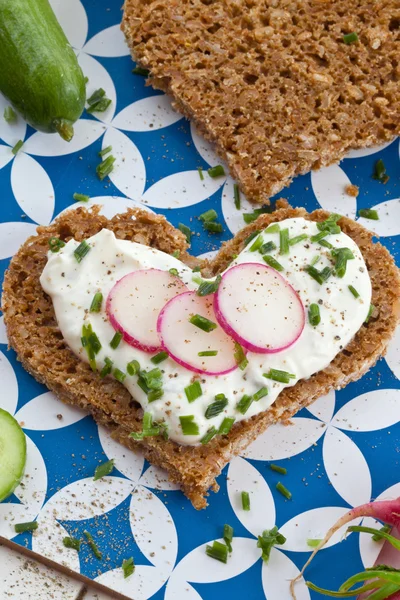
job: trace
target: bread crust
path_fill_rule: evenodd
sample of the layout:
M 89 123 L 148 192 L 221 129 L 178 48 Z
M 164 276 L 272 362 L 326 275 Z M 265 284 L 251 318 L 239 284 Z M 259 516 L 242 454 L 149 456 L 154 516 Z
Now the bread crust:
M 65 212 L 51 225 L 38 227 L 36 236 L 30 237 L 13 258 L 6 273 L 3 286 L 2 307 L 10 345 L 15 351 L 24 368 L 65 402 L 82 408 L 92 414 L 96 421 L 108 427 L 114 439 L 134 450 L 140 450 L 150 462 L 167 470 L 171 481 L 177 482 L 196 508 L 203 508 L 207 505 L 206 496 L 209 488 L 218 489 L 216 478 L 229 460 L 241 452 L 271 424 L 278 421 L 287 422 L 297 411 L 331 390 L 340 388 L 362 376 L 385 352 L 386 347 L 394 332 L 400 313 L 400 281 L 399 272 L 390 254 L 381 244 L 372 242 L 372 234 L 359 224 L 344 217 L 339 222 L 343 230 L 358 244 L 368 268 L 372 284 L 372 301 L 376 308 L 368 324 L 363 326 L 344 350 L 340 352 L 328 367 L 309 378 L 283 390 L 275 402 L 268 410 L 234 426 L 228 436 L 218 436 L 205 446 L 197 447 L 183 446 L 160 437 L 135 441 L 128 436 L 133 431 L 141 430 L 143 410 L 120 383 L 110 378 L 102 379 L 72 353 L 65 343 L 57 324 L 51 299 L 42 290 L 39 278 L 47 260 L 48 241 L 51 236 L 58 236 L 65 241 L 73 238 L 79 241 L 95 234 L 103 228 L 111 229 L 117 238 L 130 240 L 152 246 L 170 254 L 179 249 L 181 259 L 190 266 L 201 265 L 203 275 L 211 276 L 225 269 L 234 255 L 240 252 L 248 235 L 258 229 L 263 229 L 273 222 L 299 216 L 316 221 L 323 221 L 329 214 L 321 209 L 308 215 L 304 209 L 282 208 L 271 214 L 264 214 L 229 241 L 225 243 L 213 261 L 199 261 L 187 253 L 187 242 L 182 233 L 169 224 L 163 216 L 155 215 L 139 209 L 132 209 L 109 220 L 99 214 L 99 206 L 89 210 L 81 208 Z
M 228 164 L 232 174 L 250 200 L 263 203 L 290 183 L 294 176 L 340 161 L 350 148 L 359 148 L 385 142 L 400 132 L 400 69 L 398 58 L 400 51 L 400 9 L 398 0 L 234 0 L 125 0 L 122 28 L 135 61 L 150 71 L 148 83 L 172 96 L 174 107 L 194 122 L 202 135 L 216 144 L 216 150 Z M 355 31 L 360 39 L 355 43 L 346 45 L 342 35 Z

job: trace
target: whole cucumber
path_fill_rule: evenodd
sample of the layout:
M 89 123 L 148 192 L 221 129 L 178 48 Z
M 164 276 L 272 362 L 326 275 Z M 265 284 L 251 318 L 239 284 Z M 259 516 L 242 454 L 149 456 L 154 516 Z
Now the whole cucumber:
M 70 141 L 73 135 L 73 124 L 83 112 L 86 94 L 84 77 L 74 52 L 57 20 L 48 0 L 0 0 L 0 90 L 31 126 L 46 133 L 58 132 L 65 140 Z

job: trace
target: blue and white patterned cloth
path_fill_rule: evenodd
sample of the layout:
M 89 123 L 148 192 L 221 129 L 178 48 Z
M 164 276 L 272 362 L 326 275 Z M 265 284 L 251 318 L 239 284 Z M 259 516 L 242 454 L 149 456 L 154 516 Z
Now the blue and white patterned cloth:
M 306 539 L 322 537 L 332 523 L 351 507 L 375 498 L 400 496 L 400 334 L 392 341 L 387 356 L 360 381 L 339 392 L 326 395 L 294 418 L 290 427 L 273 426 L 247 449 L 243 456 L 235 458 L 220 477 L 221 491 L 210 496 L 208 509 L 198 513 L 162 472 L 111 440 L 107 432 L 78 410 L 64 405 L 22 370 L 13 351 L 8 351 L 4 324 L 0 321 L 0 406 L 15 415 L 27 434 L 28 460 L 24 482 L 9 500 L 0 505 L 0 534 L 62 563 L 136 600 L 185 600 L 248 599 L 289 600 L 289 580 L 295 576 L 311 552 Z M 106 112 L 92 116 L 85 113 L 76 125 L 72 143 L 31 130 L 21 119 L 13 126 L 0 119 L 0 274 L 6 269 L 11 256 L 39 224 L 47 224 L 69 206 L 76 207 L 72 197 L 74 191 L 92 196 L 89 205 L 100 202 L 107 217 L 137 205 L 164 214 L 175 225 L 182 221 L 193 229 L 192 253 L 209 255 L 244 225 L 242 214 L 254 209 L 243 197 L 240 211 L 234 208 L 233 180 L 229 176 L 200 179 L 197 168 L 221 164 L 211 147 L 198 136 L 192 126 L 171 108 L 169 98 L 145 86 L 145 79 L 132 74 L 132 62 L 119 29 L 120 3 L 101 0 L 51 0 L 88 80 L 88 95 L 101 86 L 113 102 Z M 299 178 L 282 195 L 294 205 L 312 210 L 319 207 L 355 217 L 360 207 L 377 208 L 380 221 L 363 221 L 396 256 L 400 232 L 399 141 L 380 147 L 350 153 L 340 166 L 332 166 Z M 306 578 L 335 590 L 346 577 L 374 563 L 381 546 L 365 534 L 352 534 L 344 541 L 340 530 L 311 566 Z M 226 565 L 205 556 L 205 544 L 221 537 L 224 522 L 234 526 L 233 553 Z M 256 537 L 276 524 L 288 542 L 272 551 L 269 565 L 262 563 Z M 103 561 L 98 561 L 84 544 L 79 555 L 61 544 L 65 535 L 83 536 L 83 530 L 89 530 L 103 553 Z M 108 181 L 99 182 L 95 172 L 100 150 L 112 144 L 116 165 Z M 225 227 L 222 235 L 206 234 L 195 216 L 212 207 Z M 386 186 L 370 178 L 377 158 L 384 159 L 390 179 Z M 115 470 L 101 481 L 92 481 L 96 465 L 114 457 Z M 12 523 L 37 519 L 40 527 L 33 534 L 15 535 Z M 137 569 L 131 577 L 123 579 L 121 561 L 133 555 Z M 274 489 L 279 479 L 292 491 L 293 499 L 288 501 Z M 251 492 L 251 512 L 241 510 L 240 491 Z M 298 600 L 316 598 L 301 581 L 297 588 Z M 269 460 L 288 468 L 286 477 L 269 470 Z M 344 190 L 350 182 L 360 187 L 359 198 L 349 197 Z M 20 138 L 25 143 L 15 158 L 10 150 Z M 76 588 L 72 587 L 63 597 L 73 599 Z M 0 97 L 0 116 L 8 103 Z

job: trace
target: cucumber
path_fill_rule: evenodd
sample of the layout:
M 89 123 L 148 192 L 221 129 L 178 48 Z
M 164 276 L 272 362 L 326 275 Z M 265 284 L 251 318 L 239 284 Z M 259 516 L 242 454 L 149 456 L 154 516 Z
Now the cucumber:
M 48 133 L 58 132 L 65 140 L 70 141 L 73 135 L 73 124 L 83 112 L 86 94 L 84 77 L 74 52 L 57 20 L 48 0 L 0 0 L 0 90 L 31 126 L 40 131 Z
M 24 471 L 26 460 L 26 440 L 25 435 L 18 423 L 7 411 L 0 409 L 0 502 L 9 496 L 15 489 L 21 481 Z

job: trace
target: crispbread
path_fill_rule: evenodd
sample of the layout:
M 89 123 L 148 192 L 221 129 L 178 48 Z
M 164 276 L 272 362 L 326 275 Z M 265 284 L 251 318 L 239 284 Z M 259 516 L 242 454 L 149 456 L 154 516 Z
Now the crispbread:
M 233 177 L 237 179 L 248 198 L 256 202 L 263 202 L 289 184 L 295 175 L 339 161 L 349 148 L 358 148 L 384 142 L 400 132 L 400 7 L 397 0 L 125 0 L 122 27 L 135 60 L 150 71 L 149 83 L 172 96 L 175 107 L 194 122 L 205 137 L 216 143 L 217 152 L 228 162 Z M 343 42 L 343 34 L 358 33 L 359 41 L 349 45 Z
M 68 349 L 58 328 L 51 300 L 42 290 L 39 279 L 47 259 L 48 239 L 55 235 L 66 241 L 72 237 L 79 240 L 89 237 L 105 227 L 111 229 L 118 238 L 136 241 L 158 248 L 169 254 L 179 249 L 181 259 L 192 267 L 200 263 L 206 276 L 221 272 L 242 248 L 246 237 L 255 230 L 264 228 L 272 222 L 298 216 L 320 221 L 329 215 L 323 211 L 316 211 L 309 216 L 303 209 L 282 208 L 271 214 L 264 214 L 225 244 L 212 262 L 198 261 L 186 252 L 187 245 L 185 237 L 162 217 L 135 208 L 110 220 L 100 216 L 97 206 L 90 211 L 80 208 L 63 213 L 52 225 L 38 228 L 38 235 L 29 238 L 14 257 L 5 276 L 2 304 L 9 340 L 26 370 L 55 393 L 65 402 L 79 406 L 92 413 L 96 420 L 110 428 L 114 438 L 131 448 L 141 450 L 149 461 L 166 469 L 171 480 L 177 482 L 196 508 L 203 508 L 207 505 L 205 497 L 209 488 L 218 489 L 216 478 L 224 466 L 234 455 L 238 454 L 273 422 L 286 421 L 301 408 L 332 389 L 337 389 L 358 378 L 370 368 L 383 353 L 394 331 L 399 315 L 400 277 L 392 258 L 384 247 L 371 241 L 372 234 L 358 224 L 346 218 L 340 219 L 341 228 L 356 241 L 368 266 L 373 288 L 372 301 L 376 308 L 367 326 L 363 325 L 353 340 L 326 369 L 284 390 L 269 410 L 248 420 L 236 424 L 228 435 L 216 437 L 208 445 L 198 447 L 182 446 L 159 437 L 136 442 L 128 436 L 131 431 L 141 429 L 142 409 L 121 384 L 112 379 L 102 379 Z

